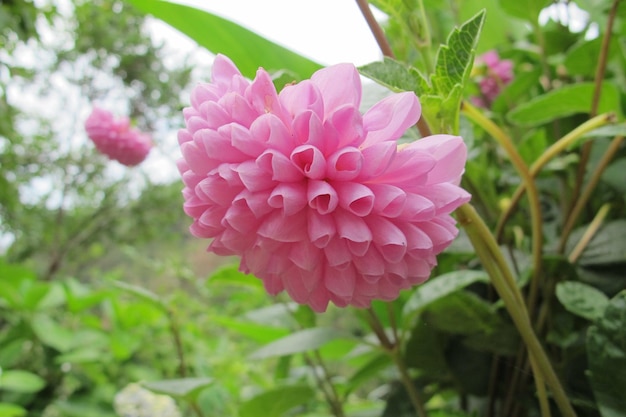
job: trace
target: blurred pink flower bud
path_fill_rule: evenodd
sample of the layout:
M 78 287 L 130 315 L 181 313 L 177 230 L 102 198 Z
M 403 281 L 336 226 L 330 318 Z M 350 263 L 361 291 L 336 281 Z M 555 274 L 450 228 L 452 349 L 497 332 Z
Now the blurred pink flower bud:
M 147 156 L 152 146 L 150 136 L 130 127 L 129 119 L 124 117 L 115 120 L 113 115 L 108 111 L 95 107 L 90 115 L 85 122 L 85 128 L 89 137 L 94 143 L 98 151 L 110 158 L 117 161 L 126 166 L 133 166 L 142 162 Z
M 493 101 L 500 93 L 503 87 L 510 83 L 513 78 L 513 62 L 510 60 L 501 60 L 498 54 L 495 50 L 491 50 L 477 57 L 476 62 L 476 66 L 485 66 L 485 73 L 478 81 L 482 96 L 471 99 L 474 103 L 483 107 L 489 107 Z
M 219 255 L 236 255 L 241 257 L 240 269 L 263 280 L 266 290 L 273 295 L 285 290 L 295 302 L 309 305 L 317 312 L 325 311 L 329 302 L 342 306 L 368 307 L 373 299 L 394 300 L 400 291 L 425 281 L 436 264 L 436 256 L 450 244 L 458 232 L 450 213 L 471 198 L 459 185 L 466 158 L 466 148 L 460 136 L 433 135 L 398 149 L 396 140 L 421 117 L 420 103 L 412 92 L 399 93 L 380 101 L 364 114 L 360 114 L 361 82 L 356 68 L 350 64 L 340 64 L 317 71 L 311 79 L 285 87 L 278 95 L 268 73 L 260 68 L 253 81 L 246 80 L 228 58 L 218 54 L 212 70 L 212 82 L 198 85 L 191 94 L 191 107 L 184 109 L 186 126 L 178 135 L 183 158 L 178 162 L 184 185 L 184 210 L 194 220 L 190 229 L 194 236 L 213 239 L 208 249 Z

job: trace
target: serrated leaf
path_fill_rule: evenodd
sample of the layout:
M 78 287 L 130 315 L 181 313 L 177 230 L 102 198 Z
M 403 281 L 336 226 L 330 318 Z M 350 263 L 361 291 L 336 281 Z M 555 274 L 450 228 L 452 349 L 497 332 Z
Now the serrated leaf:
M 137 8 L 158 18 L 185 34 L 202 46 L 214 53 L 223 53 L 235 62 L 242 74 L 249 78 L 253 78 L 260 66 L 269 71 L 275 71 L 286 69 L 297 75 L 301 79 L 309 78 L 313 72 L 322 66 L 288 49 L 274 43 L 251 31 L 233 22 L 202 10 L 166 1 L 144 0 L 128 0 Z
M 34 393 L 39 391 L 44 388 L 46 384 L 45 380 L 38 375 L 31 372 L 20 370 L 8 370 L 0 372 L 0 391 L 7 391 L 19 393 Z
M 281 417 L 293 408 L 306 403 L 314 398 L 315 392 L 308 386 L 291 385 L 266 391 L 252 398 L 241 405 L 239 409 L 239 417 Z
M 330 328 L 323 328 L 319 327 L 317 328 L 307 329 L 296 332 L 266 345 L 251 354 L 249 358 L 257 359 L 288 355 L 296 353 L 301 353 L 320 348 L 322 346 L 331 341 L 343 338 L 351 339 L 352 337 L 340 331 Z
M 423 309 L 431 303 L 452 293 L 477 282 L 489 282 L 489 278 L 485 272 L 481 271 L 464 270 L 451 272 L 431 279 L 425 283 L 417 287 L 414 292 L 405 304 L 403 312 L 404 317 L 409 316 Z
M 358 68 L 361 74 L 394 91 L 414 91 L 418 96 L 422 94 L 423 86 L 427 84 L 426 79 L 421 75 L 417 69 L 409 67 L 402 63 L 386 56 L 382 62 L 374 62 Z
M 580 282 L 572 281 L 566 281 L 564 282 L 559 282 L 556 287 L 556 295 L 560 303 L 570 312 L 576 315 L 593 321 L 601 317 L 608 306 L 609 300 L 607 296 L 596 288 Z
M 587 353 L 589 370 L 588 374 L 597 404 L 602 417 L 623 417 L 626 406 L 626 372 L 623 372 L 626 368 L 626 291 L 622 291 L 610 301 L 602 317 L 596 321 L 596 324 L 590 327 L 587 334 Z
M 507 118 L 513 123 L 520 126 L 537 126 L 559 118 L 581 113 L 589 113 L 591 109 L 593 93 L 595 87 L 593 83 L 581 83 L 574 85 L 568 85 L 534 98 L 518 106 L 507 114 Z M 619 112 L 620 104 L 619 90 L 613 83 L 605 82 L 602 86 L 602 92 L 598 110 L 598 114 L 609 112 Z
M 173 379 L 157 381 L 143 382 L 141 385 L 147 389 L 156 393 L 167 395 L 177 398 L 184 398 L 188 400 L 194 400 L 201 391 L 211 385 L 214 381 L 213 379 L 204 377 L 205 378 L 191 378 Z
M 441 45 L 437 53 L 435 72 L 431 77 L 431 83 L 435 92 L 444 97 L 448 97 L 454 88 L 458 85 L 463 86 L 468 77 L 473 63 L 475 51 L 474 51 L 485 17 L 485 10 L 483 10 L 466 22 L 459 28 L 455 28 L 448 37 L 446 45 Z

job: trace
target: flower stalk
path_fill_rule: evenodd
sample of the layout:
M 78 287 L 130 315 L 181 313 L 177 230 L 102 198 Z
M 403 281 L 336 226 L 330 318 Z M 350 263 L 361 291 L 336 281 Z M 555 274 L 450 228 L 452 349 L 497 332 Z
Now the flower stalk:
M 499 250 L 493 251 L 497 246 L 495 239 L 471 204 L 467 203 L 457 209 L 456 213 L 460 223 L 464 227 L 475 250 L 490 278 L 492 284 L 500 296 L 528 350 L 531 361 L 533 372 L 538 389 L 538 394 L 542 394 L 543 379 L 550 388 L 555 401 L 564 417 L 575 417 L 576 414 L 545 352 L 534 331 L 525 304 L 521 301 L 521 294 L 517 286 L 511 280 L 512 274 L 506 263 L 502 262 L 503 257 Z

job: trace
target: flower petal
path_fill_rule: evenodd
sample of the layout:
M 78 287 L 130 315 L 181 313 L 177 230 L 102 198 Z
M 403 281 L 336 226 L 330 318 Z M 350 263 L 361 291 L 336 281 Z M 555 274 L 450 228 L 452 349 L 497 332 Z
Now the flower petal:
M 357 69 L 351 64 L 339 64 L 319 70 L 312 75 L 311 80 L 319 89 L 324 99 L 324 107 L 325 115 L 331 114 L 334 110 L 343 105 L 348 104 L 356 108 L 360 105 L 362 90 L 360 78 Z
M 421 114 L 421 107 L 419 101 L 413 92 L 405 92 L 392 95 L 380 101 L 367 111 L 363 117 L 363 125 L 367 133 L 363 145 L 368 146 L 372 144 L 384 141 L 394 141 L 401 137 L 407 129 L 416 124 Z

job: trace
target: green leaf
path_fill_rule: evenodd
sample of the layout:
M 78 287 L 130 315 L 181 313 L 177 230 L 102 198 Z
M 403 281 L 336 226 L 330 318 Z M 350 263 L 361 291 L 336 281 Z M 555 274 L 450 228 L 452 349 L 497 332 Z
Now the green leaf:
M 593 92 L 595 87 L 593 83 L 581 83 L 573 85 L 568 85 L 534 98 L 518 106 L 507 114 L 507 118 L 513 123 L 522 126 L 537 126 L 559 118 L 581 113 L 589 113 L 591 109 Z M 613 83 L 605 82 L 602 86 L 602 92 L 598 110 L 599 114 L 607 112 L 618 112 L 620 107 L 619 89 Z
M 59 324 L 47 315 L 37 314 L 31 321 L 31 326 L 35 334 L 42 343 L 59 351 L 60 352 L 66 352 L 73 346 L 74 340 L 73 333 Z
M 580 282 L 572 281 L 566 281 L 557 283 L 556 291 L 556 295 L 560 303 L 570 312 L 576 315 L 593 321 L 601 317 L 608 306 L 609 300 L 607 296 L 597 289 L 589 285 Z
M 427 81 L 419 72 L 416 68 L 408 67 L 404 64 L 391 58 L 385 57 L 382 62 L 374 62 L 358 68 L 361 74 L 394 91 L 414 91 L 418 96 L 422 94 L 423 87 L 427 85 Z
M 307 329 L 299 331 L 282 338 L 262 347 L 251 354 L 249 358 L 257 359 L 288 355 L 296 353 L 301 353 L 317 349 L 331 341 L 339 339 L 352 339 L 351 336 L 337 330 L 330 328 L 323 328 L 319 327 L 317 328 Z
M 211 378 L 202 377 L 204 378 L 191 378 L 173 379 L 156 381 L 144 382 L 140 384 L 147 389 L 156 393 L 167 395 L 177 398 L 183 398 L 189 400 L 194 400 L 202 390 L 213 384 L 214 380 Z
M 45 387 L 46 383 L 44 379 L 33 373 L 21 370 L 9 370 L 0 372 L 0 391 L 8 391 L 20 393 L 34 393 L 39 391 Z
M 431 377 L 439 379 L 448 377 L 448 369 L 444 353 L 445 344 L 443 339 L 438 331 L 428 323 L 420 318 L 415 324 L 406 345 L 404 353 L 406 365 L 411 368 L 417 369 Z
M 485 17 L 485 10 L 483 10 L 466 22 L 459 28 L 455 28 L 448 37 L 446 45 L 441 45 L 437 53 L 435 72 L 431 78 L 431 82 L 434 88 L 434 91 L 445 97 L 449 96 L 452 91 L 459 84 L 463 86 L 469 75 L 474 59 L 475 48 Z
M 622 291 L 610 301 L 602 317 L 596 321 L 596 324 L 590 327 L 587 334 L 587 351 L 590 382 L 602 417 L 623 417 L 626 409 L 626 371 L 626 320 L 626 291 Z
M 348 380 L 345 385 L 345 393 L 346 397 L 351 392 L 359 387 L 366 382 L 370 381 L 393 363 L 389 354 L 385 353 L 378 353 L 357 370 Z
M 404 307 L 403 316 L 409 316 L 423 309 L 430 304 L 435 301 L 470 285 L 477 282 L 489 282 L 489 278 L 484 271 L 461 270 L 448 273 L 431 279 L 425 283 L 417 287 L 412 295 L 407 301 Z
M 219 268 L 212 274 L 206 282 L 208 286 L 217 283 L 229 285 L 236 285 L 255 288 L 263 288 L 262 281 L 254 276 L 249 274 L 245 274 L 238 270 L 238 265 L 227 265 Z
M 499 317 L 489 303 L 472 293 L 464 291 L 458 291 L 443 298 L 436 300 L 427 308 L 424 320 L 434 327 L 443 331 L 456 334 L 493 333 L 495 329 L 501 321 Z
M 497 97 L 492 104 L 492 109 L 497 112 L 505 113 L 511 107 L 520 100 L 520 98 L 528 96 L 529 92 L 532 92 L 534 87 L 539 86 L 539 80 L 542 72 L 540 68 L 537 68 L 533 70 L 517 73 L 511 83 L 506 86 Z
M 21 417 L 26 416 L 27 410 L 20 406 L 15 404 L 7 403 L 0 403 L 0 417 Z
M 538 24 L 538 18 L 541 11 L 543 9 L 552 3 L 552 0 L 529 0 L 521 1 L 499 0 L 500 6 L 505 12 L 514 17 L 526 20 L 534 24 Z
M 142 287 L 121 281 L 113 281 L 114 286 L 123 290 L 143 300 L 148 302 L 158 308 L 164 312 L 168 312 L 168 308 L 165 302 L 156 294 Z
M 253 78 L 260 66 L 271 72 L 286 69 L 296 74 L 302 79 L 309 78 L 313 72 L 322 67 L 314 62 L 270 41 L 247 29 L 230 21 L 207 12 L 187 6 L 166 1 L 144 0 L 128 0 L 137 8 L 162 20 L 182 32 L 213 53 L 221 53 L 226 55 L 235 62 L 242 74 L 249 78 Z
M 211 319 L 216 323 L 250 338 L 259 343 L 267 343 L 283 337 L 289 333 L 288 328 L 282 328 L 261 324 L 238 320 L 228 317 L 216 316 Z
M 258 395 L 243 403 L 239 409 L 239 417 L 282 417 L 293 408 L 311 401 L 315 397 L 315 392 L 308 386 L 291 385 L 266 391 Z

